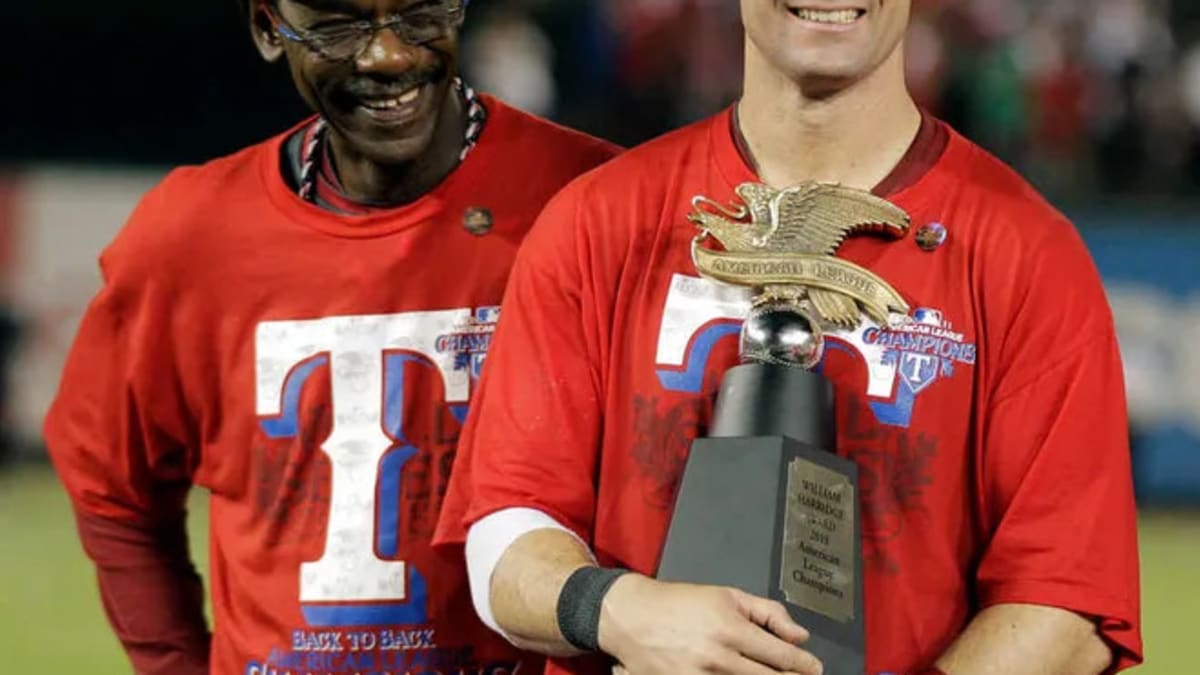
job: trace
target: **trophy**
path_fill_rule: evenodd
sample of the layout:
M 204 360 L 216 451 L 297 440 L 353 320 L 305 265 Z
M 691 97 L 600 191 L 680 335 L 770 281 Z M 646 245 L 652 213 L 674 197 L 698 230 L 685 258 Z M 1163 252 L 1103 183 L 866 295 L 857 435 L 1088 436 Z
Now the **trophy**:
M 833 184 L 807 183 L 781 190 L 749 182 L 735 189 L 742 202 L 728 208 L 703 197 L 695 198 L 689 220 L 700 229 L 691 249 L 695 266 L 703 277 L 752 289 L 753 299 L 739 338 L 742 363 L 724 374 L 708 436 L 693 442 L 678 493 L 657 576 L 663 580 L 730 586 L 783 602 L 795 620 L 812 633 L 805 648 L 823 661 L 827 675 L 865 675 L 865 636 L 857 466 L 835 453 L 832 385 L 813 370 L 821 361 L 827 331 L 858 328 L 866 316 L 882 327 L 908 314 L 908 305 L 888 283 L 870 271 L 833 255 L 847 237 L 865 232 L 897 237 L 906 233 L 911 219 L 902 209 L 871 194 Z

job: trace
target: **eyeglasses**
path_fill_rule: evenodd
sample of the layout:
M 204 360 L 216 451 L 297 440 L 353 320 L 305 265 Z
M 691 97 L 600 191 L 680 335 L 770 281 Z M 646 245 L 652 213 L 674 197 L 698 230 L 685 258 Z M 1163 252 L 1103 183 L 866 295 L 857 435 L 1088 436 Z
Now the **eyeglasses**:
M 419 8 L 397 14 L 382 22 L 361 20 L 353 21 L 341 19 L 316 19 L 308 29 L 294 26 L 273 9 L 271 0 L 262 0 L 261 5 L 265 13 L 281 36 L 288 40 L 302 45 L 325 60 L 342 61 L 357 57 L 366 49 L 378 31 L 388 29 L 408 45 L 421 45 L 447 37 L 460 25 L 463 13 L 463 2 L 459 0 L 420 3 Z

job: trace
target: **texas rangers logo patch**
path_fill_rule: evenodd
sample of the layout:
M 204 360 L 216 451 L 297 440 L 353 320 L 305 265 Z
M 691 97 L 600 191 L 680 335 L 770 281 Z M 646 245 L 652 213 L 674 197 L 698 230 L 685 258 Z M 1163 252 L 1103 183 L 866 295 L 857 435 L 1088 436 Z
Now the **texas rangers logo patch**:
M 930 308 L 917 308 L 910 320 L 891 327 L 866 327 L 861 334 L 861 343 L 883 348 L 879 363 L 896 369 L 897 389 L 893 402 L 871 402 L 872 409 L 880 423 L 907 427 L 912 415 L 912 406 L 917 396 L 939 379 L 954 376 L 957 365 L 975 366 L 977 355 L 976 345 L 966 341 L 962 333 L 954 331 L 951 323 L 945 319 L 941 311 Z
M 484 307 L 476 309 L 470 320 L 465 324 L 455 327 L 454 332 L 440 334 L 435 341 L 435 348 L 438 353 L 451 353 L 455 355 L 455 369 L 469 369 L 472 377 L 479 378 L 499 317 L 499 307 Z

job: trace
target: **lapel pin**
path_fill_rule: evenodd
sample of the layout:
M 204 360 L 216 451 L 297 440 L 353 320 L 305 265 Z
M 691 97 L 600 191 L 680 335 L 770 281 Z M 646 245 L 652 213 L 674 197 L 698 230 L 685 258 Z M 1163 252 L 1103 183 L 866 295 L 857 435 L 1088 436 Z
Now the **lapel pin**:
M 490 210 L 483 207 L 471 207 L 466 210 L 463 217 L 463 226 L 466 231 L 476 236 L 482 236 L 490 232 L 494 224 L 494 219 Z
M 947 228 L 941 223 L 936 222 L 923 225 L 916 234 L 916 242 L 921 249 L 927 252 L 931 252 L 942 246 L 945 242 L 948 236 Z

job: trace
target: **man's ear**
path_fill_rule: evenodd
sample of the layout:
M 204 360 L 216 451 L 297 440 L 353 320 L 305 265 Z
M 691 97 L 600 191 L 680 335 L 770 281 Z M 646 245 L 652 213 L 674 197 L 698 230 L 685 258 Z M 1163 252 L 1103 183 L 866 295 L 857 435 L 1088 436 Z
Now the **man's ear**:
M 274 63 L 280 60 L 284 55 L 283 38 L 279 35 L 264 6 L 264 0 L 248 0 L 247 16 L 252 37 L 256 47 L 264 60 L 270 63 Z

